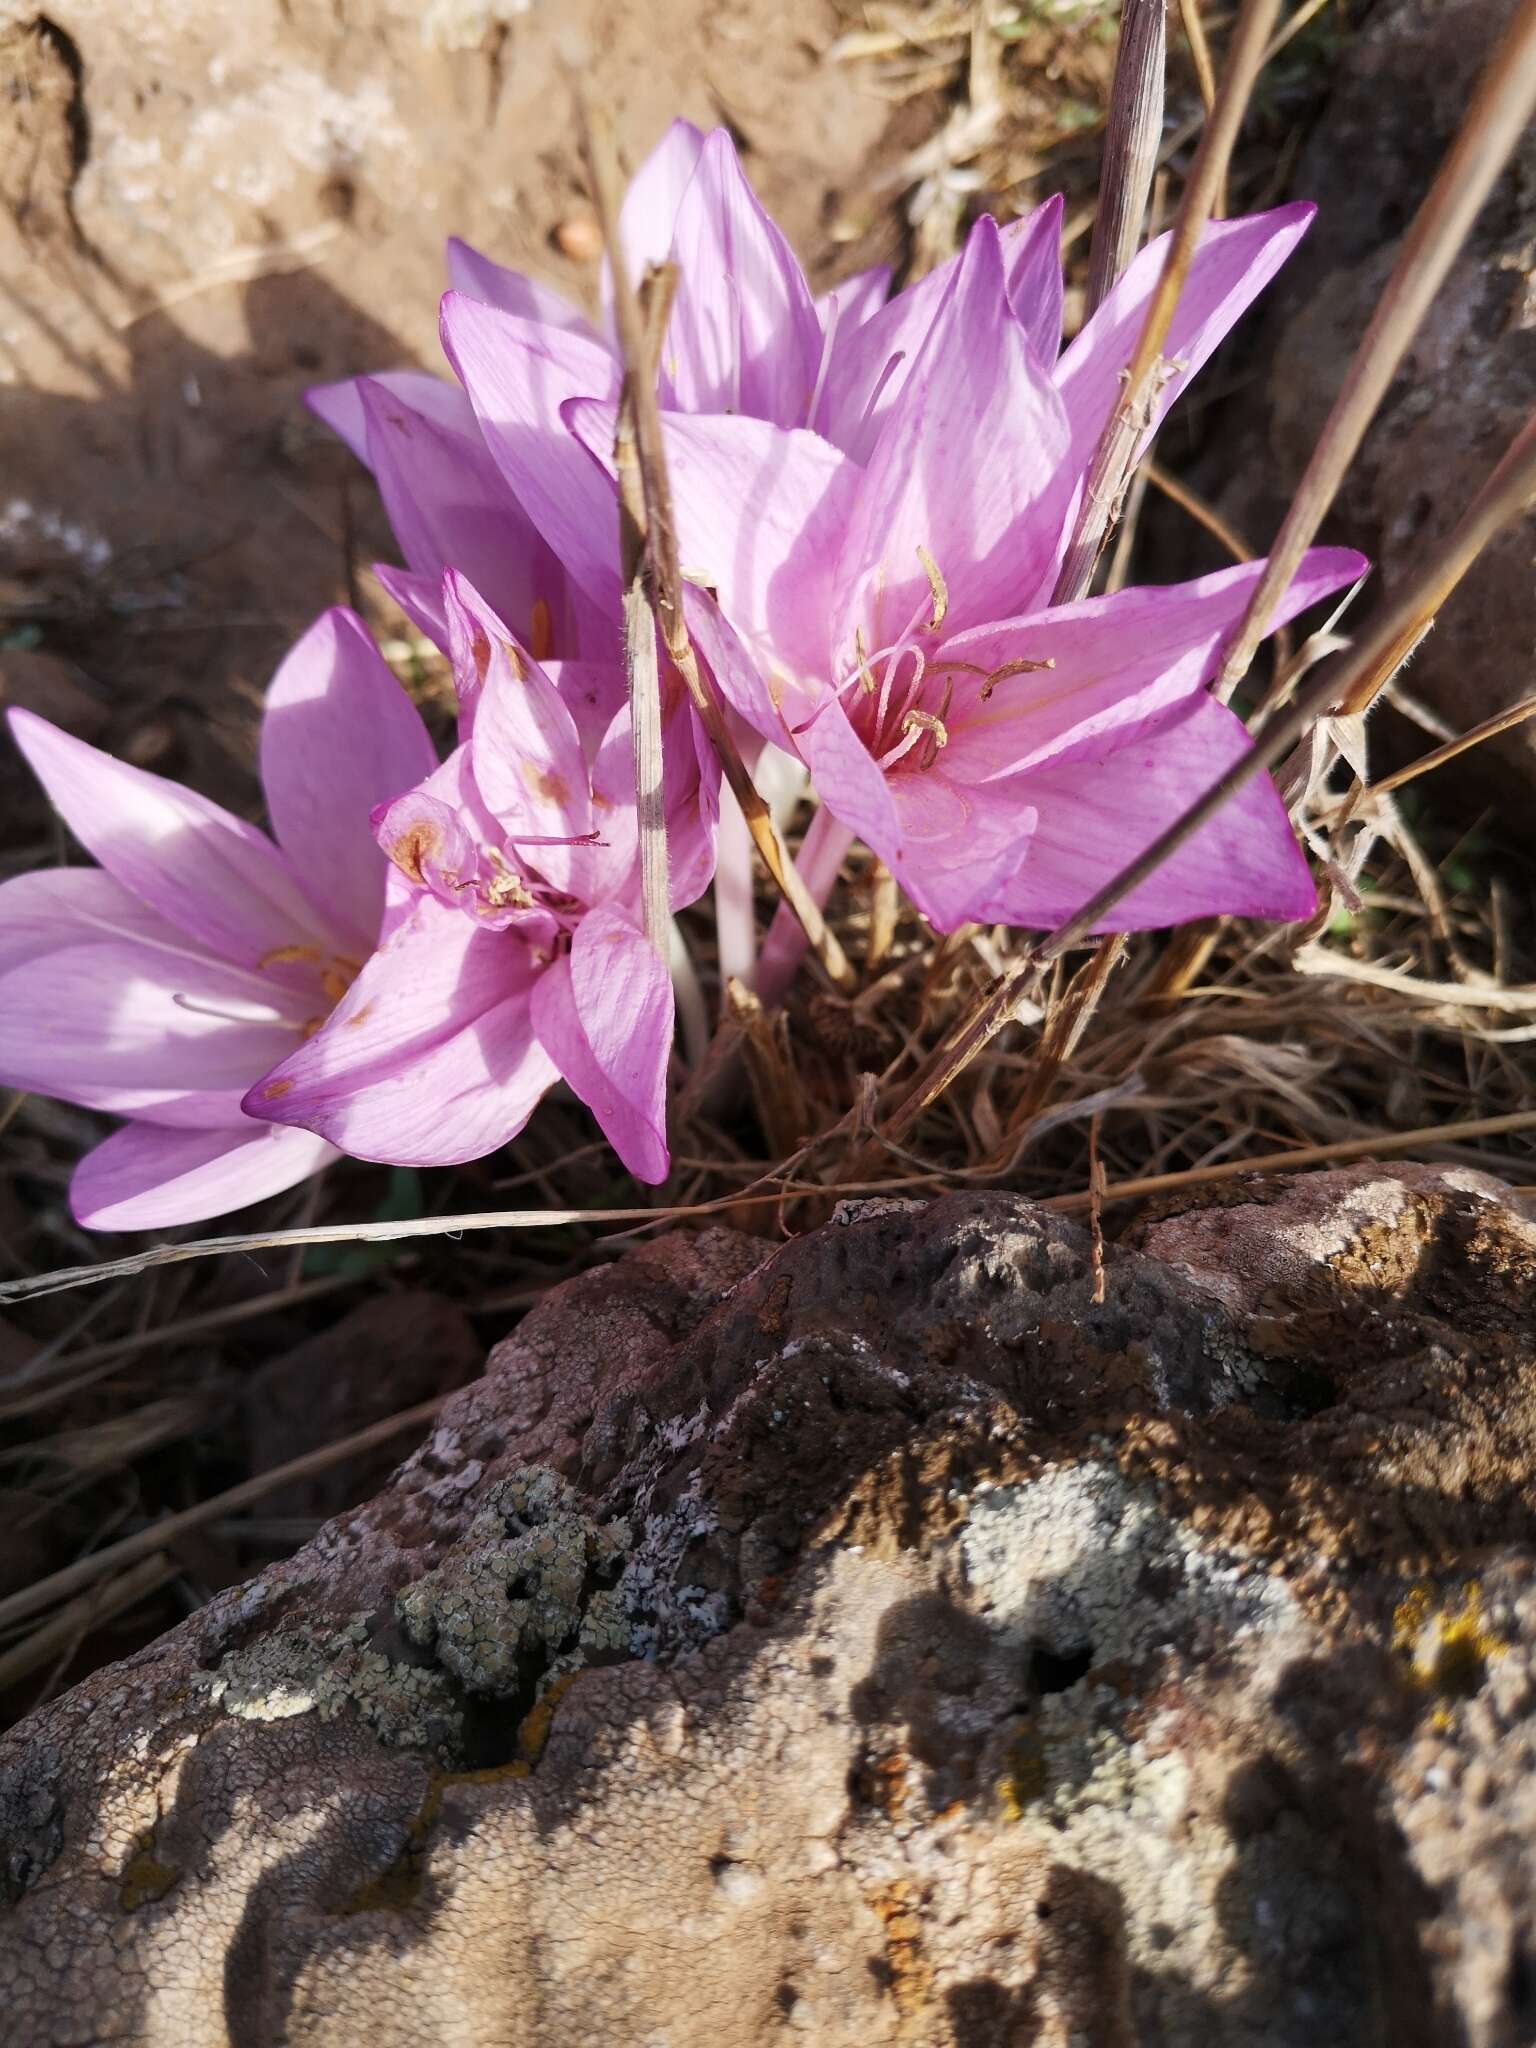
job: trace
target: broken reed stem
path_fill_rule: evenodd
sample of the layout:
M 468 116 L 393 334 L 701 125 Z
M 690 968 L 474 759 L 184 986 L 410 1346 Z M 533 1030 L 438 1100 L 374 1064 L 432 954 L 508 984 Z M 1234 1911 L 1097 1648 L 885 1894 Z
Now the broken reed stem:
M 1104 146 L 1098 204 L 1094 219 L 1084 317 L 1091 317 L 1138 249 L 1162 137 L 1166 58 L 1165 0 L 1126 0 L 1122 10 Z
M 1038 946 L 1028 949 L 936 1047 L 880 1131 L 897 1141 L 1010 1019 L 1030 980 L 1046 965 L 1085 941 L 1109 912 L 1203 828 L 1224 805 L 1285 756 L 1318 717 L 1370 698 L 1393 674 L 1405 647 L 1413 646 L 1435 604 L 1457 582 L 1479 550 L 1519 516 L 1536 493 L 1536 418 L 1528 423 L 1414 584 L 1383 608 L 1375 622 L 1254 738 L 1253 746 L 1146 848 Z M 1091 968 L 1106 974 L 1116 940 L 1102 944 Z
M 1215 694 L 1226 703 L 1246 674 L 1270 616 L 1316 534 L 1386 392 L 1482 206 L 1536 106 L 1536 0 L 1523 0 L 1478 86 L 1458 134 L 1404 240 L 1400 255 L 1352 362 L 1221 668 Z
M 618 492 L 625 662 L 631 710 L 641 882 L 642 921 L 646 938 L 660 959 L 670 961 L 670 900 L 663 769 L 661 692 L 655 620 L 646 586 L 646 511 L 635 429 L 635 386 L 642 383 L 653 389 L 676 281 L 676 270 L 670 264 L 650 272 L 642 283 L 642 341 L 640 357 L 625 371 L 614 448 Z M 610 263 L 619 262 L 616 234 L 610 249 Z
M 770 876 L 804 928 L 809 943 L 834 984 L 848 993 L 857 982 L 843 949 L 793 867 L 769 810 L 746 770 L 714 689 L 705 683 L 688 633 L 659 406 L 654 380 L 627 374 L 626 386 L 632 400 L 635 464 L 639 472 L 651 601 L 666 651 L 687 689 Z M 582 145 L 611 267 L 614 315 L 626 373 L 645 360 L 646 334 L 640 304 L 626 273 L 618 232 L 619 173 L 611 131 L 605 119 L 589 109 L 578 87 L 575 95 Z

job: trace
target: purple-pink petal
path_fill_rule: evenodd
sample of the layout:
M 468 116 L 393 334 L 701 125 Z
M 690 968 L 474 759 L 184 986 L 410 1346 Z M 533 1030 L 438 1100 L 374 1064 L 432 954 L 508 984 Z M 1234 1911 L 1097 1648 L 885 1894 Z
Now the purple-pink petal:
M 80 843 L 125 888 L 185 934 L 229 962 L 254 969 L 265 956 L 297 944 L 329 944 L 332 936 L 273 842 L 254 827 L 184 787 L 118 761 L 25 711 L 9 713 L 12 733 L 53 804 Z
M 340 1155 L 329 1145 L 309 1132 L 243 1122 L 238 1128 L 176 1129 L 134 1121 L 109 1136 L 81 1159 L 71 1180 L 70 1203 L 77 1221 L 86 1228 L 105 1231 L 157 1229 L 207 1220 L 282 1192 L 321 1170 Z
M 332 930 L 349 938 L 359 958 L 374 944 L 383 904 L 384 865 L 373 842 L 369 816 L 376 806 L 419 782 L 437 766 L 434 746 L 415 707 L 356 614 L 339 607 L 323 613 L 290 650 L 269 687 L 261 732 L 260 770 L 274 834 L 304 889 Z
M 459 237 L 449 237 L 446 246 L 446 266 L 450 289 L 519 317 L 574 333 L 595 343 L 598 339 L 595 330 L 579 309 L 554 288 L 493 261 Z
M 185 953 L 190 945 L 185 935 L 156 914 L 102 870 L 91 866 L 33 870 L 0 884 L 0 974 L 67 946 L 139 940 Z
M 818 436 L 753 419 L 668 415 L 664 427 L 682 565 L 690 578 L 716 593 L 727 619 L 767 664 L 769 695 L 798 676 L 823 680 L 827 661 L 827 620 L 834 600 L 836 555 L 861 481 L 859 469 Z M 579 403 L 565 409 L 573 430 L 593 455 L 611 465 L 614 407 Z
M 822 325 L 797 258 L 751 189 L 727 133 L 718 129 L 705 139 L 695 170 L 678 207 L 670 252 L 679 278 L 663 352 L 663 392 L 670 403 L 687 412 L 744 414 L 788 427 L 806 425 L 822 349 Z
M 895 640 L 929 615 L 948 634 L 1015 611 L 1054 554 L 1055 531 L 1034 518 L 1067 450 L 1067 425 L 1060 400 L 1005 303 L 1002 255 L 996 226 L 984 218 L 973 230 L 920 354 L 879 436 L 839 556 L 835 582 L 841 597 L 834 640 L 839 677 L 856 666 L 855 630 L 863 629 L 870 650 Z M 934 565 L 943 580 L 944 594 L 936 598 L 929 581 Z
M 665 1083 L 674 1022 L 670 974 L 638 929 L 616 910 L 599 909 L 588 915 L 575 930 L 570 955 L 554 963 L 540 978 L 533 993 L 533 1015 L 540 1042 L 569 1085 L 592 1112 L 623 1164 L 639 1179 L 654 1184 L 666 1179 L 669 1166 L 665 1127 Z
M 563 426 L 560 408 L 572 398 L 608 399 L 617 397 L 618 369 L 605 347 L 567 332 L 551 330 L 451 292 L 442 299 L 442 344 L 472 403 L 487 446 L 515 498 L 561 563 L 593 602 L 618 616 L 617 509 L 612 486 Z M 618 656 L 617 626 L 612 629 L 612 651 Z
M 513 934 L 483 931 L 463 914 L 420 896 L 409 917 L 366 965 L 325 1026 L 248 1092 L 244 1102 L 248 1115 L 310 1129 L 353 1156 L 402 1164 L 453 1164 L 492 1152 L 521 1129 L 556 1072 L 533 1038 L 528 997 L 539 972 L 530 949 Z
M 1019 801 L 1034 804 L 1038 819 L 1025 858 L 1011 878 L 977 900 L 974 917 L 1048 929 L 1069 918 L 1208 789 L 1250 746 L 1246 730 L 1233 714 L 1208 696 L 1197 695 L 1156 729 L 1032 773 L 1008 786 Z M 1099 929 L 1116 932 L 1160 927 L 1222 914 L 1291 921 L 1307 917 L 1315 907 L 1315 887 L 1281 799 L 1269 778 L 1261 774 L 1107 916 Z
M 953 779 L 980 782 L 1016 774 L 1078 749 L 1096 750 L 1107 735 L 1157 720 L 1168 708 L 1209 685 L 1265 565 L 1256 561 L 1170 587 L 1139 587 L 979 628 L 944 643 L 939 660 L 968 666 L 955 670 L 943 770 Z M 1268 625 L 1270 631 L 1366 572 L 1365 559 L 1350 549 L 1310 550 Z M 1049 670 L 1010 669 L 1010 664 L 1047 661 Z
M 189 950 L 178 953 L 127 940 L 66 945 L 14 967 L 0 979 L 0 1075 L 9 1086 L 122 1115 L 153 1112 L 159 1121 L 225 1121 L 241 1089 L 295 1046 L 305 1021 L 301 1013 L 285 1011 L 281 993 L 261 978 Z M 200 1099 L 188 1115 L 175 1110 L 177 1101 L 195 1094 Z

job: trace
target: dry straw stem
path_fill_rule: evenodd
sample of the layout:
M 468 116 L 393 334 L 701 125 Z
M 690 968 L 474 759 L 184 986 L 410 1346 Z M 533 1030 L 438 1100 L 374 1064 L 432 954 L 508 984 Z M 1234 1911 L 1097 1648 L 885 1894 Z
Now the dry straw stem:
M 171 1559 L 158 1552 L 137 1562 L 117 1577 L 69 1602 L 43 1625 L 0 1657 L 0 1692 L 4 1692 L 52 1658 L 69 1658 L 88 1632 L 144 1599 L 176 1575 L 181 1568 Z
M 1225 660 L 1217 684 L 1217 696 L 1227 702 L 1248 670 L 1268 619 L 1313 539 L 1424 316 L 1536 106 L 1536 0 L 1522 1 L 1477 89 L 1460 130 L 1406 236 L 1398 260 L 1351 365 Z
M 1536 716 L 1536 694 L 1483 721 L 1459 737 L 1429 752 L 1410 764 L 1373 782 L 1366 793 L 1374 797 L 1389 793 L 1434 770 L 1486 740 L 1497 736 Z
M 1099 201 L 1094 220 L 1084 318 L 1092 315 L 1138 248 L 1162 136 L 1166 57 L 1165 0 L 1124 0 L 1105 138 Z
M 1053 594 L 1053 603 L 1071 603 L 1087 595 L 1101 551 L 1118 512 L 1155 395 L 1164 347 L 1198 242 L 1223 188 L 1240 127 L 1278 12 L 1279 0 L 1246 0 L 1228 53 L 1227 68 L 1185 185 L 1164 265 L 1126 374 L 1123 396 L 1109 419 L 1094 456 L 1073 535 Z M 1055 1009 L 1041 1037 L 1029 1101 L 1037 1108 L 1050 1091 L 1072 1044 L 1076 1043 L 1127 943 L 1123 935 L 1106 938 L 1069 993 L 1069 1006 Z M 923 1082 L 924 1101 L 915 1089 L 895 1113 L 902 1129 L 908 1129 L 928 1102 L 944 1091 L 961 1067 L 948 1072 L 942 1063 Z M 954 1045 L 952 1057 L 966 1065 L 1012 1010 L 1011 1001 L 998 1011 L 981 1010 L 982 1023 L 998 1018 L 977 1042 L 967 1035 Z
M 681 574 L 655 380 L 635 372 L 644 363 L 647 340 L 644 315 L 624 268 L 618 239 L 617 160 L 610 125 L 588 106 L 578 86 L 575 97 L 584 150 L 599 217 L 610 254 L 614 312 L 633 415 L 634 447 L 642 494 L 645 549 L 649 567 L 650 598 L 668 655 L 683 680 L 772 880 L 805 930 L 810 946 L 835 985 L 851 993 L 857 978 L 840 944 L 790 860 L 767 805 L 755 787 L 735 745 L 716 694 L 705 682 L 686 628 Z
M 1216 92 L 1216 79 L 1208 41 L 1206 37 L 1198 0 L 1179 0 L 1181 17 L 1202 103 L 1208 116 L 1213 106 Z
M 453 1396 L 448 1392 L 386 1418 L 365 1429 L 261 1473 L 224 1492 L 135 1532 L 0 1600 L 0 1630 L 62 1599 L 67 1599 L 105 1575 L 171 1548 L 184 1534 L 245 1507 L 289 1481 L 308 1477 L 354 1454 L 360 1454 L 433 1417 Z

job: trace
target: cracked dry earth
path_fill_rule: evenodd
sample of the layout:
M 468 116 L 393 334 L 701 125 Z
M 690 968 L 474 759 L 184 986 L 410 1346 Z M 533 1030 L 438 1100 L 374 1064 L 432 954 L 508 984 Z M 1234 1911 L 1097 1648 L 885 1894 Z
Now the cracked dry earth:
M 1044 2048 L 1512 2047 L 1536 2037 L 1536 1556 L 1533 1522 L 1536 1231 L 1497 1183 L 1467 1172 L 1370 1167 L 1230 1185 L 1218 1205 L 1146 1214 L 1109 1258 L 1102 1305 L 1081 1228 L 1004 1194 L 861 1204 L 781 1249 L 719 1229 L 667 1238 L 550 1293 L 374 1501 L 331 1522 L 308 1548 L 36 1715 L 0 1746 L 0 1978 L 14 2039 L 36 2045 L 566 2048 L 566 2044 L 1044 2044 Z

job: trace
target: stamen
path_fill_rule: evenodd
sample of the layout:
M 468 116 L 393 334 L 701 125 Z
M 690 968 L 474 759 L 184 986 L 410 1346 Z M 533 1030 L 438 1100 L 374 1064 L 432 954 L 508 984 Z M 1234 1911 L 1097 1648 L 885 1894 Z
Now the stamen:
M 906 351 L 897 351 L 885 364 L 867 402 L 859 422 L 859 432 L 866 426 L 889 381 L 905 358 Z
M 522 879 L 512 870 L 500 849 L 493 846 L 488 846 L 483 850 L 496 872 L 487 884 L 485 891 L 487 902 L 492 909 L 507 907 L 526 909 L 534 907 L 534 899 Z
M 938 632 L 947 612 L 949 601 L 947 586 L 935 560 L 924 546 L 919 545 L 916 550 L 929 582 L 933 601 L 932 613 L 927 626 L 929 632 Z
M 1056 665 L 1055 659 L 1035 660 L 1018 658 L 1002 664 L 988 673 L 980 693 L 980 701 L 987 701 L 997 683 L 1017 674 L 1053 670 Z
M 554 641 L 551 610 L 549 605 L 543 598 L 534 600 L 531 613 L 529 644 L 532 657 L 541 663 L 549 659 L 553 651 Z
M 271 949 L 258 960 L 258 968 L 264 970 L 273 965 L 317 962 L 321 957 L 319 948 L 310 944 L 292 944 Z
M 199 999 L 180 992 L 173 992 L 171 1000 L 179 1008 L 189 1013 L 238 1024 L 252 1023 L 292 1026 L 294 1019 L 279 1008 L 269 1004 L 242 1004 L 235 1000 L 222 1004 Z
M 947 731 L 940 717 L 915 708 L 906 714 L 902 727 L 904 733 L 914 732 L 926 734 L 927 742 L 918 766 L 926 769 L 932 765 L 938 752 L 949 743 Z
M 604 844 L 597 830 L 585 834 L 569 836 L 548 836 L 507 833 L 504 844 L 515 846 L 579 846 Z
M 867 648 L 862 625 L 855 628 L 855 648 L 857 660 L 857 671 L 863 688 L 866 694 L 873 695 L 878 692 L 878 685 L 869 665 Z
M 830 301 L 829 317 L 823 340 L 819 364 L 805 418 L 807 428 L 813 428 L 828 373 L 835 340 L 842 313 L 842 305 L 834 293 Z
M 325 968 L 320 977 L 321 988 L 334 1004 L 339 1002 L 351 986 L 354 976 L 343 973 L 337 965 L 333 964 Z

